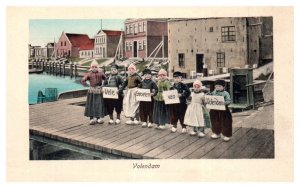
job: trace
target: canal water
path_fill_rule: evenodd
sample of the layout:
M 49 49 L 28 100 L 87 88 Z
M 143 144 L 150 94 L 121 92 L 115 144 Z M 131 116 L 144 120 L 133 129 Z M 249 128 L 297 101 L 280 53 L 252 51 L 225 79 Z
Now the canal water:
M 64 76 L 59 77 L 61 76 L 48 75 L 45 73 L 41 74 L 29 74 L 29 87 L 28 100 L 29 104 L 36 104 L 37 102 L 38 91 L 40 90 L 44 93 L 45 92 L 45 88 L 57 88 L 58 92 L 58 94 L 67 91 L 68 91 L 87 88 L 80 84 L 80 77 L 75 78 L 77 79 L 72 78 L 72 79 L 68 76 L 62 77 Z

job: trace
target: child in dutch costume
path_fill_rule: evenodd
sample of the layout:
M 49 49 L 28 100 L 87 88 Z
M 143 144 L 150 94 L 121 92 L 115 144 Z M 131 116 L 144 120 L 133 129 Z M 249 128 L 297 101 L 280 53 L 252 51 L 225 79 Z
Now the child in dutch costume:
M 222 96 L 224 97 L 225 105 L 226 110 L 215 110 L 211 109 L 210 112 L 211 121 L 213 134 L 211 136 L 212 139 L 215 139 L 220 138 L 220 134 L 224 135 L 223 140 L 225 141 L 229 141 L 232 135 L 232 116 L 230 111 L 229 110 L 228 106 L 231 102 L 231 99 L 229 94 L 225 89 L 225 81 L 223 80 L 219 80 L 215 81 L 215 89 L 214 91 L 210 93 L 210 95 L 217 96 Z
M 177 125 L 178 121 L 180 122 L 182 129 L 182 133 L 186 133 L 187 131 L 186 126 L 184 123 L 184 118 L 187 107 L 187 99 L 190 95 L 191 93 L 187 85 L 183 83 L 182 82 L 182 73 L 177 71 L 173 73 L 174 83 L 171 89 L 173 89 L 177 90 L 180 102 L 176 104 L 170 104 L 168 105 L 169 109 L 169 114 L 170 122 L 173 126 L 171 129 L 172 132 L 176 132 L 177 130 Z
M 161 129 L 165 129 L 165 124 L 170 122 L 169 121 L 168 116 L 167 107 L 165 104 L 163 97 L 163 91 L 165 91 L 170 90 L 171 86 L 171 82 L 167 79 L 167 72 L 163 69 L 161 69 L 158 73 L 158 84 L 157 82 L 158 91 L 157 95 L 154 98 L 153 117 L 153 123 L 157 124 L 156 128 Z
M 151 74 L 151 70 L 149 69 L 145 69 L 143 72 L 144 79 L 143 80 L 139 87 L 140 88 L 145 89 L 149 89 L 151 93 L 151 101 L 140 101 L 139 111 L 140 115 L 140 119 L 142 123 L 142 127 L 147 127 L 147 125 L 150 129 L 152 127 L 153 119 L 152 114 L 153 116 L 153 108 L 154 102 L 153 95 L 154 97 L 157 93 L 158 88 L 157 87 L 156 83 L 151 79 L 152 75 Z M 147 123 L 148 120 L 148 125 Z
M 128 68 L 128 76 L 125 81 L 120 90 L 121 93 L 127 86 L 127 90 L 123 100 L 123 109 L 125 117 L 126 117 L 131 119 L 127 121 L 126 124 L 139 124 L 139 121 L 137 120 L 139 117 L 138 115 L 139 101 L 136 100 L 136 95 L 135 95 L 139 84 L 140 84 L 142 80 L 140 76 L 136 73 L 136 69 L 135 65 L 131 64 L 130 65 Z
M 120 91 L 118 93 L 118 99 L 116 99 L 104 98 L 104 103 L 108 114 L 110 119 L 108 123 L 113 125 L 114 121 L 113 114 L 114 108 L 116 111 L 117 115 L 115 123 L 117 124 L 120 124 L 120 116 L 122 108 L 123 98 Z M 118 73 L 118 66 L 115 64 L 114 63 L 111 67 L 111 74 L 108 79 L 105 80 L 103 84 L 104 87 L 115 87 L 119 89 L 120 90 L 124 82 L 122 78 Z
M 102 81 L 106 79 L 104 73 L 100 72 L 98 69 L 98 63 L 94 59 L 90 66 L 90 71 L 84 75 L 85 76 L 81 79 L 81 83 L 86 86 L 87 85 L 86 81 L 89 81 L 90 90 L 89 88 L 87 95 L 87 98 L 84 115 L 88 117 L 90 117 L 90 124 L 92 125 L 96 123 L 100 123 L 100 124 L 104 122 L 101 118 L 105 117 L 105 111 L 103 99 L 101 92 Z
M 209 113 L 205 106 L 205 95 L 202 89 L 203 89 L 202 83 L 198 80 L 196 80 L 193 84 L 193 91 L 191 94 L 191 102 L 188 106 L 185 115 L 184 119 L 184 123 L 189 126 L 193 127 L 193 128 L 190 133 L 190 135 L 194 135 L 198 134 L 198 137 L 204 137 L 205 135 L 205 131 L 204 133 L 205 128 L 210 128 L 211 126 L 210 118 Z

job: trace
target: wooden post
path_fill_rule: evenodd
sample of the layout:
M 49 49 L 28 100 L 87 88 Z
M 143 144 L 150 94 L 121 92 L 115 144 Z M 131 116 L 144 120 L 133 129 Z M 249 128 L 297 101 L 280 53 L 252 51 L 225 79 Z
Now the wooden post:
M 61 76 L 61 62 L 59 65 L 59 76 Z
M 57 76 L 57 71 L 58 73 L 57 68 L 57 63 L 55 63 L 55 76 Z
M 63 65 L 63 75 L 65 78 L 65 62 Z
M 70 67 L 70 77 L 73 78 L 73 64 L 71 62 Z
M 77 73 L 77 65 L 75 63 L 75 71 L 74 76 L 76 79 Z
M 52 66 L 51 70 L 53 76 L 54 74 L 54 62 L 53 61 L 51 68 Z

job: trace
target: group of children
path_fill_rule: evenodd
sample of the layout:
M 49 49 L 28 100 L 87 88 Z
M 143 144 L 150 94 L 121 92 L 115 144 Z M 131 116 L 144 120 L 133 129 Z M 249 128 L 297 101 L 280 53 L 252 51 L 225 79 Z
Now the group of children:
M 88 79 L 90 83 L 90 88 L 87 95 L 87 101 L 84 115 L 90 117 L 90 124 L 100 123 L 104 123 L 103 117 L 109 114 L 109 124 L 120 124 L 120 116 L 122 108 L 125 116 L 130 119 L 125 124 L 139 124 L 141 120 L 142 127 L 148 127 L 150 128 L 154 126 L 158 129 L 165 129 L 166 124 L 172 124 L 171 132 L 176 132 L 178 120 L 182 128 L 182 133 L 187 133 L 187 126 L 192 127 L 190 135 L 197 135 L 200 137 L 205 137 L 205 128 L 211 128 L 212 132 L 211 138 L 218 139 L 222 133 L 224 141 L 229 141 L 232 135 L 232 117 L 227 105 L 231 102 L 229 93 L 225 89 L 225 80 L 217 80 L 215 83 L 215 90 L 205 95 L 224 96 L 226 110 L 208 110 L 205 106 L 205 97 L 204 88 L 198 79 L 193 84 L 192 93 L 187 85 L 182 82 L 182 72 L 173 72 L 174 85 L 167 79 L 167 72 L 162 68 L 158 73 L 158 77 L 156 82 L 152 80 L 152 75 L 149 69 L 143 70 L 143 79 L 137 74 L 135 65 L 131 64 L 128 68 L 128 76 L 124 81 L 118 73 L 118 65 L 111 65 L 111 75 L 107 78 L 103 72 L 98 69 L 98 62 L 92 61 L 90 70 L 82 79 L 82 84 L 86 85 Z M 163 91 L 177 90 L 179 99 L 179 103 L 173 104 L 165 104 L 163 95 Z M 101 86 L 106 87 L 113 87 L 118 88 L 118 99 L 113 99 L 103 98 L 101 91 Z M 139 88 L 150 89 L 151 101 L 138 101 L 135 94 Z M 116 120 L 114 122 L 113 113 L 114 109 L 117 114 Z M 187 104 L 189 100 L 191 104 Z

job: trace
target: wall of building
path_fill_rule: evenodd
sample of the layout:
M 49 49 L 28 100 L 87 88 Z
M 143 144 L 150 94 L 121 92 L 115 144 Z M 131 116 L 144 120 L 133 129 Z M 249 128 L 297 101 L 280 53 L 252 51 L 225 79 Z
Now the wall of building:
M 147 36 L 167 36 L 168 34 L 168 25 L 167 21 L 163 22 L 157 21 L 147 21 Z
M 225 52 L 225 67 L 231 68 L 234 67 L 244 67 L 247 63 L 247 33 L 246 18 L 211 18 L 209 19 L 181 20 L 175 21 L 171 19 L 168 23 L 168 33 L 169 41 L 168 48 L 170 65 L 169 63 L 169 74 L 173 71 L 180 71 L 186 73 L 188 77 L 191 71 L 196 71 L 196 54 L 204 54 L 204 62 L 206 63 L 209 70 L 214 70 L 215 73 L 220 73 L 221 69 L 217 67 L 217 52 Z M 235 41 L 226 42 L 222 42 L 221 32 L 221 28 L 228 26 L 235 26 Z M 185 54 L 185 66 L 179 68 L 178 57 L 179 52 Z
M 148 43 L 147 48 L 147 56 L 148 58 L 153 51 L 163 39 L 162 36 L 148 36 L 147 39 Z M 166 36 L 164 36 L 164 58 L 167 58 L 168 56 L 168 37 Z M 158 52 L 156 56 L 156 58 L 162 58 L 163 56 L 162 47 Z M 155 56 L 154 55 L 153 53 L 151 57 Z
M 94 55 L 94 50 L 93 49 L 91 50 L 83 50 L 79 51 L 79 57 L 82 58 L 92 58 Z
M 110 58 L 115 56 L 116 51 L 120 38 L 120 36 L 107 36 L 107 57 L 111 57 Z
M 77 49 L 77 53 L 72 51 L 72 46 L 65 34 L 63 33 L 56 44 L 55 45 L 55 49 L 58 57 L 59 56 L 65 56 L 69 54 L 69 52 L 72 57 L 79 57 L 78 51 Z
M 134 57 L 133 56 L 133 52 L 134 42 L 135 40 L 137 43 L 137 58 L 146 58 L 146 49 L 147 51 L 145 44 L 147 45 L 147 38 L 144 36 L 137 36 L 135 37 L 125 38 L 125 46 L 124 44 L 125 52 L 125 57 L 130 58 Z M 142 48 L 139 48 L 139 42 L 141 42 Z
M 103 32 L 99 33 L 101 34 L 96 35 L 95 39 L 94 48 L 94 56 L 97 57 L 101 58 L 106 57 L 107 46 L 106 42 L 107 38 L 106 40 L 106 34 Z

